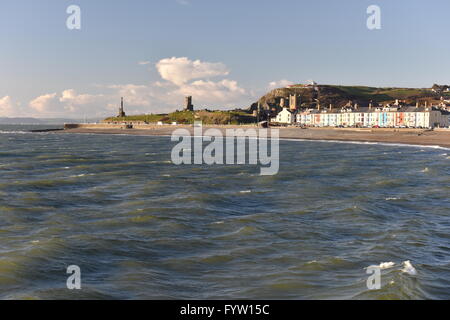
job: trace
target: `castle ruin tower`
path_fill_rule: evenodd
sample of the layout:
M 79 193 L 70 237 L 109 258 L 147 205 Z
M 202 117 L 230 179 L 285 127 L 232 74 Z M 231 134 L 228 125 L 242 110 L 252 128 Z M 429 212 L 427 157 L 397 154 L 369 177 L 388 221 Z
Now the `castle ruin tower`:
M 126 115 L 124 111 L 124 100 L 122 96 L 121 99 L 121 104 L 119 110 L 118 117 L 125 117 Z
M 192 103 L 192 96 L 189 96 L 185 97 L 185 110 L 188 111 L 194 111 L 194 107 Z
M 291 111 L 296 111 L 297 109 L 297 95 L 295 94 L 293 94 L 289 96 L 289 107 Z

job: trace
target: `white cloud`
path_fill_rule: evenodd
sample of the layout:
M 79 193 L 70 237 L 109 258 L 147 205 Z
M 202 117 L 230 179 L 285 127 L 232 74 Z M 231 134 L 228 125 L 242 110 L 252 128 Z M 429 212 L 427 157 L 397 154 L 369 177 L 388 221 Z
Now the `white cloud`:
M 152 96 L 149 87 L 145 85 L 126 84 L 124 85 L 113 85 L 109 86 L 110 89 L 114 89 L 117 91 L 117 95 L 121 97 L 126 97 L 127 104 L 139 107 L 145 106 L 150 106 L 150 101 Z
M 59 98 L 62 108 L 66 113 L 70 113 L 77 116 L 83 116 L 86 114 L 91 114 L 94 109 L 96 113 L 95 115 L 98 116 L 103 114 L 104 108 L 107 104 L 110 98 L 101 94 L 97 95 L 87 94 L 79 94 L 73 89 L 67 89 L 62 92 Z
M 116 114 L 120 103 L 120 97 L 124 97 L 126 110 L 129 114 L 146 113 L 155 111 L 156 106 L 164 107 L 166 105 L 159 103 L 152 90 L 152 86 L 128 84 L 120 85 L 97 86 L 105 89 L 105 94 L 94 94 L 78 93 L 73 89 L 63 90 L 59 95 L 58 93 L 46 94 L 35 98 L 29 104 L 29 110 L 25 113 L 27 116 L 44 117 L 64 117 L 81 118 L 85 116 L 94 117 L 104 117 Z
M 61 94 L 55 93 L 42 95 L 30 101 L 29 105 L 30 109 L 25 113 L 29 116 L 40 117 L 82 117 L 86 115 L 93 116 L 101 116 L 105 114 L 105 108 L 110 98 L 101 94 L 99 95 L 83 94 L 79 94 L 73 89 L 68 89 L 61 92 Z
M 229 75 L 229 71 L 223 63 L 217 63 L 205 62 L 198 60 L 193 61 L 185 57 L 174 57 L 163 59 L 156 63 L 156 67 L 162 79 L 167 81 L 153 83 L 153 87 L 159 89 L 158 96 L 168 104 L 178 102 L 181 106 L 183 97 L 188 95 L 193 96 L 194 104 L 199 107 L 203 106 L 226 107 L 235 106 L 245 98 L 249 96 L 246 90 L 240 87 L 237 81 L 225 79 L 214 81 L 209 78 Z
M 195 101 L 198 101 L 204 104 L 215 105 L 215 106 L 220 105 L 231 106 L 246 95 L 246 91 L 242 88 L 241 89 L 236 81 L 226 79 L 218 82 L 199 80 L 182 86 L 177 90 L 180 94 L 180 96 L 191 95 L 194 97 Z
M 139 61 L 138 64 L 141 65 L 148 65 L 152 62 L 148 61 Z
M 60 98 L 59 99 L 60 102 L 67 103 L 73 105 L 81 105 L 91 103 L 95 101 L 99 98 L 103 97 L 103 95 L 78 94 L 76 92 L 74 89 L 69 89 L 63 91 Z
M 11 98 L 10 96 L 6 96 L 0 99 L 0 117 L 13 117 L 17 114 L 18 110 L 18 106 L 13 103 Z
M 160 60 L 156 65 L 157 70 L 162 78 L 177 85 L 182 85 L 192 79 L 209 78 L 219 76 L 225 76 L 229 74 L 229 72 L 223 63 L 217 63 L 203 62 L 199 60 L 192 61 L 185 57 L 173 57 Z
M 48 94 L 42 95 L 32 100 L 29 104 L 29 105 L 33 110 L 38 112 L 41 114 L 48 115 L 56 112 L 61 111 L 57 102 L 58 102 L 57 95 L 56 93 L 50 93 L 52 94 Z
M 293 82 L 285 79 L 282 80 L 270 82 L 268 88 L 271 90 L 279 88 L 283 88 L 294 84 Z

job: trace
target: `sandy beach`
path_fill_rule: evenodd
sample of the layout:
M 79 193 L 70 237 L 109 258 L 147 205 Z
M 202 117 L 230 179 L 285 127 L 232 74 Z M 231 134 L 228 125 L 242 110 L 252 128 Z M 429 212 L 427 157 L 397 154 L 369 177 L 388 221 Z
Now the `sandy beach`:
M 398 144 L 438 146 L 450 148 L 450 130 L 443 129 L 431 131 L 416 129 L 350 129 L 346 128 L 342 129 L 326 128 L 314 128 L 304 129 L 291 127 L 293 128 L 279 128 L 280 138 L 287 139 L 324 140 L 367 142 L 376 142 Z M 111 134 L 118 134 L 160 136 L 170 136 L 175 129 L 182 128 L 187 129 L 192 135 L 194 128 L 191 126 L 148 126 L 148 128 L 142 129 L 101 128 L 89 127 L 85 127 L 66 129 L 60 133 Z M 209 126 L 203 125 L 203 132 L 211 128 L 220 129 L 223 133 L 227 129 L 247 129 L 253 127 L 247 126 Z

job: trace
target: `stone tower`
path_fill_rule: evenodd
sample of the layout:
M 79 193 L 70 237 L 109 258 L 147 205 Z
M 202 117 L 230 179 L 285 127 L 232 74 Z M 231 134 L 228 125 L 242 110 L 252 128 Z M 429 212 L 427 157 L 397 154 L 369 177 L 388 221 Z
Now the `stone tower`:
M 192 103 L 192 96 L 188 96 L 186 97 L 185 98 L 185 110 L 188 111 L 193 111 L 194 109 L 194 107 Z
M 122 96 L 121 99 L 121 104 L 119 110 L 118 117 L 125 117 L 126 115 L 124 111 L 124 101 Z
M 289 96 L 289 107 L 291 111 L 293 111 L 297 110 L 297 95 L 295 94 L 293 94 Z

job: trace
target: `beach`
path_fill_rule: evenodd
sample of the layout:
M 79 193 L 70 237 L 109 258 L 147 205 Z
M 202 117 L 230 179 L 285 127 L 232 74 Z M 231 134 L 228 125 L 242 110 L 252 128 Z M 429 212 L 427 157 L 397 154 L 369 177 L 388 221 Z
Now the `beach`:
M 432 131 L 420 129 L 383 129 L 333 128 L 311 128 L 305 129 L 294 127 L 280 127 L 279 130 L 279 135 L 281 139 L 298 139 L 311 140 L 346 141 L 399 144 L 435 146 L 450 148 L 450 130 L 446 129 L 437 129 Z M 193 126 L 184 126 L 180 125 L 176 126 L 163 126 L 151 125 L 138 127 L 133 129 L 122 129 L 119 127 L 96 125 L 79 125 L 79 127 L 71 128 L 59 132 L 64 133 L 108 134 L 146 135 L 155 136 L 171 136 L 174 130 L 182 128 L 188 130 L 192 135 L 194 130 Z M 224 134 L 227 129 L 242 129 L 257 128 L 254 126 L 217 126 L 203 125 L 203 132 L 211 128 L 220 129 Z

